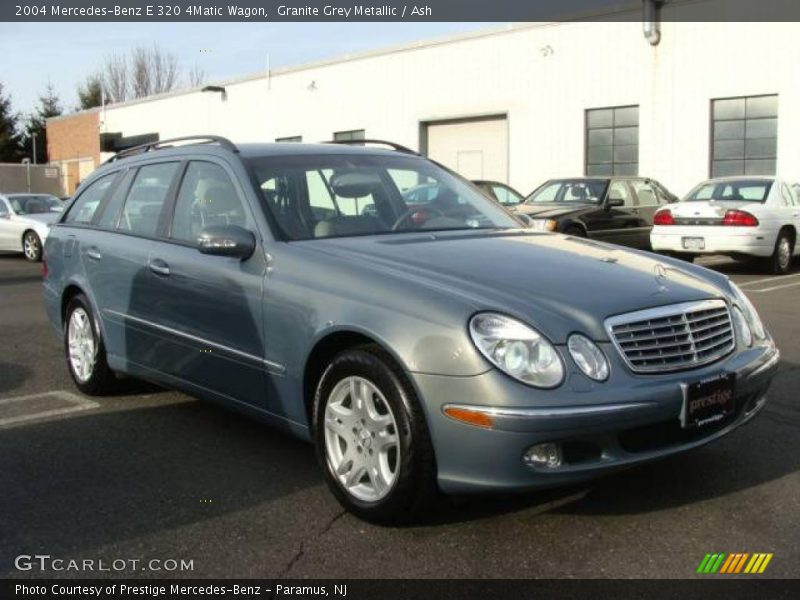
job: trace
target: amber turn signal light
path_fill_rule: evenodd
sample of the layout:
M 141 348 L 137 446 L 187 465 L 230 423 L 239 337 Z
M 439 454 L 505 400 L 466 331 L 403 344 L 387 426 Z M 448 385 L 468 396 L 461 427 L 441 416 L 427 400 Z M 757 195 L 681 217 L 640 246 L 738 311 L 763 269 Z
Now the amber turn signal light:
M 493 417 L 487 413 L 460 407 L 449 406 L 444 409 L 444 414 L 452 419 L 475 426 L 489 429 L 493 428 L 494 422 Z

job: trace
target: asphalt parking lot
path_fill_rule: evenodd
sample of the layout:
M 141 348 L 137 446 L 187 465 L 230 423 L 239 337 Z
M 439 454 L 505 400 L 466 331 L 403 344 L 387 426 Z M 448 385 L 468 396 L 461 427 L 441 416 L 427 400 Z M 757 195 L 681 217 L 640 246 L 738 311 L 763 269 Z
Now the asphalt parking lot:
M 782 363 L 767 406 L 756 420 L 716 443 L 687 454 L 614 475 L 580 487 L 509 497 L 480 497 L 444 502 L 426 524 L 407 528 L 384 528 L 368 525 L 343 512 L 325 487 L 310 446 L 229 412 L 181 394 L 133 384 L 129 394 L 100 399 L 83 397 L 74 389 L 63 360 L 61 344 L 47 322 L 40 297 L 40 266 L 6 254 L 0 260 L 0 576 L 84 576 L 88 574 L 16 571 L 13 560 L 20 554 L 46 554 L 67 559 L 192 559 L 192 572 L 124 571 L 116 575 L 214 577 L 692 577 L 706 552 L 771 552 L 775 555 L 762 577 L 795 577 L 800 553 L 800 266 L 790 276 L 775 278 L 721 258 L 703 263 L 729 274 L 750 296 L 782 350 Z

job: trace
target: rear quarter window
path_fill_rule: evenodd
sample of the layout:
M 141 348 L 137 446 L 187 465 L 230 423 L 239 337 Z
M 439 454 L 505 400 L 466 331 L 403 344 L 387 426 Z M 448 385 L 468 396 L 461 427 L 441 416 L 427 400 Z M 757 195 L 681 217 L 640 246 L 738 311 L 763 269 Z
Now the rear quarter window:
M 107 193 L 119 173 L 115 172 L 110 174 L 103 176 L 90 184 L 81 192 L 73 203 L 65 217 L 63 222 L 67 224 L 90 224 Z

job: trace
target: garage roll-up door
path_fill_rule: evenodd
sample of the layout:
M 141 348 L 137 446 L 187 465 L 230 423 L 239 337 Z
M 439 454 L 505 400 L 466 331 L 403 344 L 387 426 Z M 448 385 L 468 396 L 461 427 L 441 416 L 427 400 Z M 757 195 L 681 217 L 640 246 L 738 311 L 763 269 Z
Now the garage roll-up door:
M 508 133 L 507 120 L 505 116 L 431 122 L 425 127 L 427 153 L 429 157 L 447 166 L 469 179 L 486 179 L 507 182 L 508 176 Z

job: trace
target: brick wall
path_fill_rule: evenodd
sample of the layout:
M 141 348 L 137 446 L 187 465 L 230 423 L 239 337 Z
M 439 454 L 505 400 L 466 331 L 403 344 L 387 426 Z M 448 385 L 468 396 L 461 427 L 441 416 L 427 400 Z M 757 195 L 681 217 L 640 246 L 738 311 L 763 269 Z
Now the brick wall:
M 87 174 L 86 164 L 91 162 L 93 168 L 98 166 L 100 162 L 99 121 L 100 112 L 96 110 L 48 120 L 46 127 L 47 131 L 47 141 L 49 162 L 59 164 L 62 168 L 62 174 L 66 193 L 72 194 L 79 183 L 80 172 Z M 80 163 L 84 164 L 83 168 L 79 169 Z

